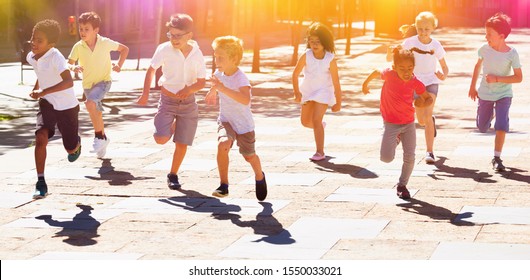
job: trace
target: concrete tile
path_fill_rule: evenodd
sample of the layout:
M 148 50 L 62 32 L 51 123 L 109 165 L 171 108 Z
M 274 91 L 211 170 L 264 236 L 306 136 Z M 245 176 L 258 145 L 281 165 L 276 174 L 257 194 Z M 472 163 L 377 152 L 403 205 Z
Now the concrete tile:
M 180 171 L 211 171 L 217 168 L 217 164 L 216 160 L 185 158 L 179 170 Z M 172 158 L 168 158 L 159 161 L 153 164 L 148 165 L 142 169 L 153 170 L 161 170 L 166 171 L 170 169 L 172 161 Z
M 98 177 L 102 174 L 104 174 L 113 170 L 111 167 L 91 168 L 86 167 L 82 168 L 65 168 L 53 167 L 49 166 L 51 167 L 46 167 L 46 171 L 45 174 L 47 179 L 80 179 L 78 180 L 85 179 L 88 177 Z M 36 176 L 34 170 L 31 170 L 16 176 L 18 178 L 33 178 Z
M 456 222 L 471 222 L 477 224 L 494 224 L 498 223 L 505 224 L 521 224 L 530 225 L 530 208 L 511 207 L 477 206 L 464 206 L 455 219 Z
M 256 135 L 288 135 L 292 133 L 298 128 L 289 127 L 285 126 L 281 127 L 275 126 L 256 126 L 255 131 Z
M 492 158 L 492 147 L 484 146 L 458 146 L 453 153 L 454 156 L 472 156 Z M 502 153 L 502 157 L 518 157 L 522 151 L 522 147 L 504 147 Z M 493 139 L 490 140 L 493 141 Z
M 102 209 L 103 210 L 95 210 L 90 212 L 86 212 L 79 210 L 70 210 L 66 211 L 56 210 L 41 210 L 4 225 L 1 227 L 16 228 L 62 228 L 66 229 L 89 230 L 96 229 L 105 221 L 122 214 L 118 211 Z
M 320 259 L 339 239 L 346 238 L 374 238 L 388 224 L 389 220 L 351 219 L 335 219 L 311 217 L 302 217 L 287 229 L 276 235 L 267 236 L 261 235 L 245 235 L 220 253 L 219 256 L 224 257 L 262 259 Z
M 363 188 L 343 187 L 339 187 L 336 191 L 328 196 L 324 201 L 349 202 L 374 203 L 391 204 L 397 204 L 405 202 L 396 196 L 396 189 L 377 189 Z M 408 189 L 412 197 L 417 193 L 417 189 Z
M 141 258 L 144 254 L 120 253 L 108 253 L 86 252 L 46 252 L 44 253 L 32 258 L 34 260 L 136 260 Z
M 401 173 L 402 159 L 397 157 L 394 161 L 390 163 L 376 162 L 368 164 L 367 166 L 358 172 L 358 176 L 373 176 L 374 174 L 378 176 L 391 176 L 399 178 Z M 434 173 L 435 165 L 430 165 L 422 164 L 420 165 L 415 165 L 414 169 L 411 175 L 413 177 L 425 177 Z
M 330 151 L 326 156 L 326 161 L 331 163 L 340 164 L 344 164 L 348 162 L 354 158 L 359 154 L 357 153 L 345 152 L 336 152 Z M 314 151 L 298 151 L 296 152 L 291 152 L 285 157 L 280 160 L 283 162 L 310 162 L 309 158 L 313 155 Z
M 526 260 L 530 259 L 530 244 L 512 244 L 490 243 L 453 242 L 441 242 L 432 255 L 430 259 L 433 260 Z
M 309 173 L 267 173 L 266 178 L 268 186 L 292 185 L 309 186 L 314 186 L 328 176 L 323 174 Z M 254 175 L 238 183 L 240 184 L 247 185 L 255 185 L 255 180 Z
M 336 245 L 325 254 L 322 259 L 329 260 L 425 260 L 429 259 L 432 253 L 438 244 L 437 241 L 404 240 L 384 239 L 378 238 L 373 240 L 360 239 L 347 239 L 339 240 Z
M 384 123 L 383 123 L 382 119 L 378 118 L 376 119 L 368 119 L 358 120 L 347 122 L 341 125 L 340 127 L 346 129 L 357 129 L 357 130 L 361 129 L 365 129 L 369 128 L 374 130 L 378 129 L 382 131 L 384 127 Z
M 27 193 L 9 192 L 0 192 L 0 208 L 14 208 L 32 201 L 32 194 Z
M 367 144 L 372 145 L 374 144 L 379 145 L 381 141 L 382 137 L 381 135 L 356 135 L 352 136 L 334 135 L 326 135 L 326 139 L 325 140 L 326 146 L 328 146 L 336 144 L 348 144 L 352 146 L 351 150 L 355 149 L 354 145 L 361 144 Z
M 121 148 L 109 149 L 106 153 L 105 158 L 144 158 L 154 153 L 161 151 L 163 149 L 148 148 L 136 147 L 132 147 L 130 148 Z

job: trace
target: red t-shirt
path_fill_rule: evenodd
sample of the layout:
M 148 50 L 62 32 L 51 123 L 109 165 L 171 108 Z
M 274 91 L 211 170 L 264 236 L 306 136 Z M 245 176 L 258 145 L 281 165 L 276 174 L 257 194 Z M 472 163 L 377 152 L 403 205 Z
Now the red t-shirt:
M 395 124 L 406 124 L 414 122 L 414 114 L 415 110 L 413 106 L 414 96 L 413 98 L 414 91 L 417 94 L 423 94 L 426 90 L 425 85 L 414 76 L 410 81 L 405 81 L 399 78 L 397 72 L 388 68 L 381 72 L 381 77 L 384 81 L 381 93 L 380 110 L 384 121 Z

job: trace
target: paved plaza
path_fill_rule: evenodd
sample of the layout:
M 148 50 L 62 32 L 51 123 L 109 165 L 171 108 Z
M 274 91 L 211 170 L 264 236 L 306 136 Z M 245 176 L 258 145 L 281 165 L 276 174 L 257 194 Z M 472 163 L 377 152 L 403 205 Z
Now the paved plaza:
M 27 96 L 36 78 L 32 71 L 24 71 L 24 84 L 20 85 L 19 64 L 1 64 L 0 113 L 20 117 L 0 124 L 0 260 L 54 259 L 195 260 L 485 260 L 530 260 L 530 97 L 528 90 L 530 51 L 530 29 L 517 29 L 509 37 L 507 43 L 518 50 L 523 67 L 523 83 L 515 85 L 510 117 L 511 131 L 507 136 L 503 158 L 508 171 L 495 173 L 490 166 L 495 132 L 479 133 L 475 126 L 476 103 L 467 96 L 478 47 L 485 42 L 483 29 L 441 29 L 433 34 L 447 50 L 446 60 L 450 71 L 448 79 L 441 85 L 435 110 L 438 133 L 435 143 L 436 164 L 424 164 L 425 144 L 422 127 L 417 127 L 416 165 L 408 186 L 413 198 L 409 201 L 398 199 L 393 188 L 400 173 L 402 158 L 400 145 L 394 162 L 387 164 L 378 160 L 383 122 L 378 109 L 381 82 L 373 82 L 370 95 L 361 94 L 361 82 L 374 69 L 388 66 L 385 57 L 387 45 L 396 41 L 363 36 L 353 39 L 351 55 L 344 56 L 344 40 L 337 41 L 343 100 L 341 112 L 326 114 L 326 161 L 314 162 L 307 160 L 314 152 L 313 133 L 299 123 L 299 105 L 293 102 L 290 63 L 292 47 L 280 47 L 262 50 L 262 74 L 249 74 L 251 56 L 245 56 L 243 67 L 253 84 L 252 106 L 256 123 L 257 148 L 269 186 L 268 198 L 261 203 L 255 199 L 252 170 L 234 147 L 230 155 L 230 196 L 220 199 L 210 196 L 219 183 L 216 165 L 216 106 L 208 107 L 203 100 L 206 89 L 198 94 L 200 119 L 194 145 L 189 149 L 179 174 L 183 189 L 176 191 L 166 188 L 166 178 L 174 148 L 173 144 L 157 145 L 152 138 L 153 122 L 159 93 L 153 90 L 148 107 L 139 107 L 134 102 L 140 95 L 145 71 L 135 71 L 137 60 L 127 60 L 126 71 L 113 75 L 114 84 L 105 104 L 106 131 L 111 140 L 106 157 L 99 160 L 90 152 L 93 134 L 86 109 L 82 107 L 80 118 L 83 148 L 81 158 L 69 164 L 60 139 L 49 143 L 45 177 L 51 194 L 43 200 L 31 200 L 36 178 L 32 146 L 36 103 Z M 150 60 L 140 60 L 140 68 L 146 68 Z M 80 81 L 75 81 L 76 93 L 81 94 Z

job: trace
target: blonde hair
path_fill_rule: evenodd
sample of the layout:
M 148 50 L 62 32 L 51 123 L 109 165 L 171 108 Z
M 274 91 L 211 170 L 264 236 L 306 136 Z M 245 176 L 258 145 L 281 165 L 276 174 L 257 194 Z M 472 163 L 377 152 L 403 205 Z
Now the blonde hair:
M 418 14 L 415 20 L 416 26 L 418 22 L 423 21 L 429 21 L 433 26 L 435 29 L 438 25 L 438 20 L 434 14 L 428 11 L 423 11 Z
M 228 56 L 236 59 L 236 65 L 239 65 L 242 59 L 243 55 L 243 41 L 235 36 L 223 36 L 215 38 L 212 44 L 213 49 L 221 49 L 227 52 Z

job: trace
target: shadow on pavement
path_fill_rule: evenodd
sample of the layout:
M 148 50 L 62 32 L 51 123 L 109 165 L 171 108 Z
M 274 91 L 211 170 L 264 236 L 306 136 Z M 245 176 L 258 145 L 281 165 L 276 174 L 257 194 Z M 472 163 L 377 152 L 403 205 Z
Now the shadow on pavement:
M 56 233 L 54 237 L 61 237 L 65 236 L 68 237 L 62 241 L 73 246 L 89 246 L 97 244 L 97 241 L 93 238 L 99 237 L 97 230 L 101 223 L 92 217 L 90 213 L 94 210 L 91 206 L 87 205 L 78 204 L 77 207 L 81 209 L 81 212 L 75 215 L 71 221 L 60 221 L 52 219 L 52 215 L 42 215 L 34 218 L 45 221 L 49 225 L 55 227 L 63 227 L 61 231 Z
M 437 157 L 440 159 L 433 164 L 437 169 L 435 170 L 436 174 L 428 175 L 436 180 L 444 180 L 439 177 L 460 178 L 468 178 L 473 180 L 477 182 L 486 183 L 497 183 L 497 181 L 489 178 L 494 176 L 486 172 L 480 172 L 476 169 L 471 169 L 459 167 L 453 167 L 445 165 L 445 162 L 449 159 L 446 157 Z
M 508 167 L 506 171 L 501 173 L 500 173 L 502 177 L 507 179 L 512 180 L 523 182 L 530 184 L 530 176 L 524 175 L 519 173 L 526 173 L 529 171 L 527 170 L 523 170 L 515 168 L 512 168 Z
M 406 203 L 401 203 L 396 205 L 402 208 L 403 211 L 414 213 L 425 216 L 429 217 L 434 220 L 447 221 L 454 225 L 459 226 L 474 226 L 475 224 L 471 222 L 463 221 L 461 219 L 470 218 L 473 214 L 472 212 L 468 212 L 459 214 L 460 218 L 458 221 L 453 220 L 457 214 L 453 213 L 449 210 L 445 208 L 431 204 L 427 202 L 412 198 Z
M 241 220 L 242 217 L 236 213 L 241 211 L 241 207 L 234 204 L 227 204 L 216 198 L 206 196 L 198 192 L 191 190 L 178 190 L 186 196 L 180 197 L 174 197 L 158 200 L 170 205 L 182 208 L 189 211 L 203 213 L 210 213 L 216 220 L 229 220 L 235 225 L 242 227 L 251 227 L 256 235 L 263 235 L 263 237 L 252 242 L 265 242 L 278 245 L 282 245 L 291 244 L 296 242 L 292 237 L 288 230 L 284 229 L 282 224 L 272 215 L 273 211 L 271 202 L 258 202 L 263 206 L 263 210 L 256 215 L 256 219 L 247 221 Z
M 379 176 L 373 172 L 369 170 L 359 166 L 348 164 L 336 164 L 332 162 L 328 162 L 335 157 L 326 156 L 326 160 L 316 161 L 313 162 L 320 167 L 315 168 L 321 171 L 328 172 L 332 172 L 346 174 L 350 175 L 351 177 L 363 179 L 369 179 L 378 178 Z
M 84 176 L 87 178 L 92 180 L 96 180 L 101 181 L 99 180 L 108 181 L 108 185 L 119 186 L 124 186 L 132 184 L 132 181 L 139 180 L 145 180 L 154 179 L 154 177 L 136 177 L 129 172 L 121 171 L 116 171 L 114 167 L 113 167 L 111 163 L 111 159 L 102 159 L 102 165 L 98 173 L 101 177 L 88 176 Z

